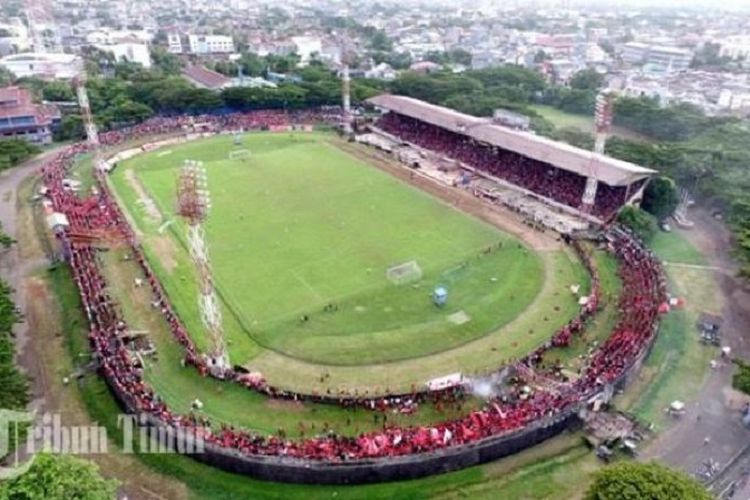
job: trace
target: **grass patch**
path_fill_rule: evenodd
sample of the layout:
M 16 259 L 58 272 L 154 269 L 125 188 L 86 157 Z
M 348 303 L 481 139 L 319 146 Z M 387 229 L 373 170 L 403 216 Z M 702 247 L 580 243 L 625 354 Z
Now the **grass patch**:
M 594 134 L 594 120 L 593 113 L 591 116 L 569 113 L 553 107 L 545 105 L 532 105 L 531 108 L 553 124 L 556 128 L 574 128 L 589 134 Z M 612 126 L 613 134 L 624 139 L 635 140 L 645 142 L 652 142 L 649 138 L 631 130 L 620 126 Z
M 666 262 L 696 265 L 705 265 L 706 261 L 703 255 L 681 235 L 677 232 L 670 232 L 658 231 L 650 242 L 649 246 L 659 258 Z
M 686 305 L 683 310 L 674 310 L 662 318 L 657 339 L 636 380 L 619 402 L 645 421 L 652 422 L 659 428 L 670 423 L 663 410 L 674 400 L 689 401 L 697 394 L 704 382 L 709 362 L 716 354 L 716 348 L 701 344 L 695 324 L 701 312 L 717 313 L 721 312 L 721 299 L 711 270 L 673 267 L 667 266 L 666 270 L 670 283 L 670 289 L 672 293 L 685 299 Z M 669 237 L 662 240 L 658 255 L 665 260 L 689 257 L 695 264 L 697 251 L 690 243 L 677 233 L 662 233 Z
M 602 309 L 592 318 L 588 321 L 584 335 L 575 335 L 569 346 L 560 348 L 552 348 L 545 353 L 544 359 L 548 362 L 563 362 L 568 370 L 574 373 L 581 367 L 589 350 L 596 345 L 600 344 L 608 338 L 617 321 L 618 314 L 617 307 L 617 301 L 622 284 L 617 272 L 618 264 L 616 258 L 607 252 L 595 250 L 592 255 L 593 260 L 597 268 L 600 279 L 602 303 Z M 587 289 L 581 289 L 582 294 L 588 293 Z

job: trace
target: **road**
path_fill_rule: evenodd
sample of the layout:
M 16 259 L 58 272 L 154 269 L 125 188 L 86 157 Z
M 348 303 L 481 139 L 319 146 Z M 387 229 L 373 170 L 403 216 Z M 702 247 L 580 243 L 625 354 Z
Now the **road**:
M 750 430 L 742 425 L 740 419 L 742 407 L 750 398 L 731 389 L 732 366 L 727 364 L 719 369 L 710 370 L 706 381 L 695 401 L 690 403 L 688 414 L 658 437 L 645 451 L 644 458 L 657 458 L 690 473 L 706 469 L 703 464 L 711 459 L 722 469 L 730 466 L 738 472 L 742 469 L 735 464 L 750 455 Z M 732 349 L 732 355 L 745 359 L 750 359 L 750 339 L 746 336 L 750 328 L 750 292 L 746 283 L 737 277 L 738 266 L 731 256 L 731 235 L 724 225 L 720 224 L 705 212 L 697 211 L 694 215 L 695 227 L 690 231 L 684 231 L 683 235 L 706 256 L 709 269 L 713 269 L 718 288 L 724 297 L 722 336 L 722 345 L 729 345 Z M 709 367 L 695 366 L 695 370 L 705 370 Z M 728 472 L 722 476 L 722 483 L 726 482 Z M 746 496 L 737 498 L 750 498 L 749 491 Z M 684 332 L 688 335 L 695 332 Z

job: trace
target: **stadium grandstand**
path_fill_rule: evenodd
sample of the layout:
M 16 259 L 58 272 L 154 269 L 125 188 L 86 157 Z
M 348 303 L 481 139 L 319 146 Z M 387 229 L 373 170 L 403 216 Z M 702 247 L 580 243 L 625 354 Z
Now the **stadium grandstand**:
M 472 116 L 405 96 L 381 95 L 368 99 L 369 103 L 385 113 L 370 127 L 374 133 L 391 141 L 390 149 L 399 143 L 418 148 L 421 157 L 425 157 L 425 152 L 435 153 L 450 161 L 457 162 L 461 170 L 472 172 L 475 186 L 483 187 L 482 194 L 492 192 L 486 187 L 489 181 L 499 188 L 524 194 L 524 199 L 535 198 L 564 212 L 594 222 L 610 221 L 622 206 L 638 201 L 648 180 L 656 171 L 522 131 L 495 124 L 491 119 Z M 584 204 L 584 193 L 589 182 L 595 190 L 594 205 Z M 518 199 L 506 195 L 506 199 Z

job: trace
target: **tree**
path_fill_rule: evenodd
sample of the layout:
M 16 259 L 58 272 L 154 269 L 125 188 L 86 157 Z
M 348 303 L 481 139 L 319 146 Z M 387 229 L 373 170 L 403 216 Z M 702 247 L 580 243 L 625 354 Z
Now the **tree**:
M 570 87 L 575 89 L 597 91 L 602 85 L 605 77 L 594 69 L 586 69 L 576 73 L 570 80 Z
M 543 101 L 544 103 L 555 107 L 567 112 L 577 114 L 592 115 L 594 111 L 596 96 L 596 91 L 563 87 L 551 87 L 544 92 Z
M 266 69 L 267 63 L 256 54 L 254 53 L 243 53 L 238 62 L 242 67 L 244 74 L 248 76 L 261 76 Z
M 114 122 L 121 123 L 139 123 L 151 117 L 154 113 L 152 109 L 147 105 L 129 100 L 124 100 L 118 103 L 112 108 L 111 112 Z
M 650 182 L 644 192 L 643 200 L 641 204 L 642 208 L 656 217 L 657 219 L 662 220 L 672 215 L 679 204 L 679 196 L 674 181 L 665 177 L 657 177 Z
M 371 38 L 369 44 L 371 49 L 376 51 L 389 52 L 393 49 L 393 43 L 387 35 L 382 31 L 378 29 Z
M 15 75 L 9 70 L 3 66 L 0 66 L 0 87 L 11 85 L 15 79 Z
M 14 166 L 24 161 L 39 152 L 39 148 L 36 146 L 22 139 L 7 139 L 0 141 L 0 171 Z
M 71 114 L 63 117 L 60 122 L 55 131 L 55 140 L 59 141 L 68 140 L 79 140 L 85 137 L 85 132 L 81 116 L 76 114 Z
M 732 361 L 737 366 L 737 370 L 733 376 L 732 381 L 732 386 L 736 389 L 745 393 L 746 394 L 750 394 L 750 365 L 742 360 L 736 359 Z
M 472 62 L 472 54 L 468 51 L 464 49 L 460 48 L 456 48 L 448 51 L 449 60 L 456 64 L 460 64 L 464 66 L 470 66 Z
M 153 47 L 151 50 L 151 59 L 155 67 L 156 67 L 164 73 L 168 75 L 174 75 L 179 74 L 183 64 L 181 60 L 176 56 L 167 52 L 164 48 L 158 47 Z
M 691 65 L 692 68 L 710 67 L 716 69 L 716 68 L 720 69 L 726 66 L 731 62 L 731 58 L 720 55 L 721 44 L 719 43 L 706 42 L 700 49 L 695 52 Z
M 638 208 L 630 206 L 625 206 L 618 215 L 618 221 L 629 228 L 639 236 L 643 241 L 647 243 L 651 240 L 658 230 L 656 219 L 650 214 Z
M 49 101 L 75 101 L 76 97 L 71 85 L 67 82 L 59 80 L 55 80 L 45 84 L 42 90 L 42 99 Z
M 595 473 L 593 483 L 586 493 L 585 500 L 709 500 L 713 498 L 703 487 L 699 482 L 681 472 L 673 470 L 654 462 L 645 464 L 634 462 L 622 462 L 604 468 Z
M 544 50 L 540 49 L 535 53 L 533 60 L 533 62 L 538 64 L 550 59 L 551 58 Z
M 40 498 L 47 498 L 97 500 L 110 500 L 115 497 L 117 485 L 115 481 L 106 479 L 101 476 L 97 466 L 91 462 L 66 455 L 55 455 L 43 453 L 37 455 L 29 470 L 24 474 L 16 478 L 0 483 L 0 498 L 11 498 L 15 500 L 32 500 Z

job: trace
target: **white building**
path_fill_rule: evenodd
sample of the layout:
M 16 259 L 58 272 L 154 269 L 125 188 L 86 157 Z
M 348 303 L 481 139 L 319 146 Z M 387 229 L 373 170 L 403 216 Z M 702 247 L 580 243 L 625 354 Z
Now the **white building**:
M 52 53 L 36 53 L 30 52 L 25 53 L 10 55 L 0 59 L 0 65 L 11 71 L 17 78 L 28 77 L 38 77 L 44 79 L 70 79 L 78 75 L 83 69 L 83 60 L 78 56 L 70 54 Z
M 736 36 L 730 36 L 720 42 L 721 46 L 719 55 L 723 57 L 728 57 L 733 59 L 748 58 L 750 55 L 750 36 L 744 35 L 740 35 Z
M 667 87 L 658 81 L 653 79 L 633 77 L 628 79 L 621 90 L 623 95 L 634 98 L 646 97 L 651 98 L 656 98 L 662 106 L 666 105 L 672 101 L 673 95 Z
M 29 30 L 20 18 L 12 18 L 6 23 L 0 24 L 0 31 L 4 31 L 8 33 L 9 36 L 3 37 L 19 51 L 26 51 L 30 49 L 32 45 L 32 41 L 30 35 Z
M 660 66 L 669 71 L 682 71 L 688 69 L 693 58 L 693 52 L 689 50 L 676 47 L 662 46 L 651 46 L 648 54 L 647 63 Z
M 182 39 L 179 33 L 171 33 L 167 35 L 168 50 L 169 53 L 176 54 L 181 54 L 183 51 Z
M 366 71 L 364 75 L 367 78 L 384 80 L 389 81 L 394 80 L 397 76 L 397 72 L 388 64 L 383 62 Z
M 86 42 L 92 45 L 109 45 L 123 42 L 124 41 L 137 42 L 143 44 L 150 44 L 155 36 L 150 31 L 140 30 L 122 30 L 100 29 L 91 32 L 86 35 Z
M 642 65 L 647 64 L 657 66 L 667 71 L 681 71 L 689 68 L 691 62 L 693 57 L 693 52 L 687 49 L 669 46 L 649 44 L 637 42 L 632 42 L 625 44 L 622 48 L 621 55 L 624 62 L 635 65 Z
M 190 53 L 195 54 L 208 54 L 233 53 L 235 49 L 232 37 L 221 35 L 189 35 L 188 42 Z
M 718 97 L 717 105 L 721 108 L 733 111 L 745 111 L 750 109 L 750 87 L 746 86 L 733 86 L 722 89 Z
M 322 52 L 322 43 L 320 38 L 305 36 L 300 36 L 298 37 L 292 37 L 292 42 L 295 48 L 295 52 L 300 56 L 300 65 L 308 65 L 313 56 L 320 56 Z
M 93 45 L 98 49 L 107 52 L 112 53 L 117 61 L 128 61 L 137 63 L 141 65 L 145 68 L 151 68 L 151 59 L 148 45 L 134 41 L 125 42 L 102 45 Z
M 648 44 L 637 42 L 629 42 L 622 47 L 621 54 L 622 60 L 626 63 L 638 65 L 645 63 L 648 54 L 649 46 Z

